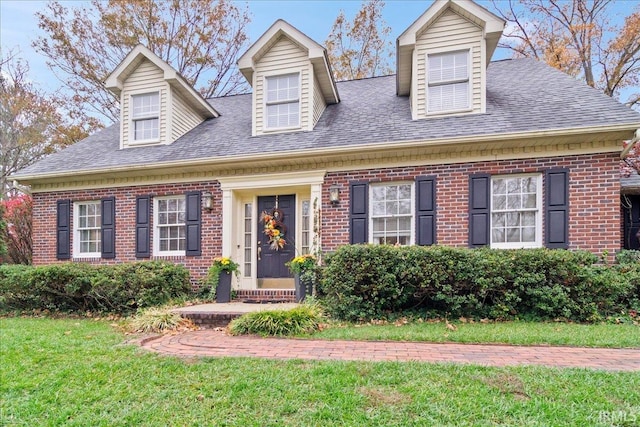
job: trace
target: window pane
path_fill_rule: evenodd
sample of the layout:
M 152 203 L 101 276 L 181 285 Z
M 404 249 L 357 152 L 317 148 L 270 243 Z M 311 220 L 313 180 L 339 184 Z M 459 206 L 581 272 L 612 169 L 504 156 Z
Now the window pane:
M 522 230 L 522 241 L 525 242 L 535 242 L 535 227 L 524 227 Z
M 502 195 L 495 196 L 494 194 L 493 199 L 493 209 L 496 210 L 504 210 L 506 207 L 506 196 Z
M 535 226 L 535 212 L 522 212 L 521 215 L 521 225 L 526 226 Z
M 535 194 L 528 194 L 523 196 L 523 207 L 526 208 L 536 208 L 537 200 L 537 198 Z
M 518 228 L 507 228 L 507 242 L 520 242 L 520 229 Z
M 521 206 L 521 201 L 519 193 L 518 195 L 508 195 L 507 198 L 507 209 L 513 210 L 515 209 L 519 209 Z
M 493 178 L 491 187 L 492 191 L 491 239 L 493 243 L 536 243 L 539 231 L 539 209 L 537 201 L 539 187 L 537 183 L 539 177 L 530 176 L 526 177 Z M 517 247 L 517 245 L 512 245 L 508 247 Z
M 374 216 L 378 216 L 386 214 L 385 213 L 385 203 L 383 202 L 374 202 L 376 203 L 372 203 L 372 213 Z
M 393 215 L 397 214 L 398 210 L 398 203 L 396 202 L 387 202 L 386 205 L 386 214 L 389 215 Z
M 495 243 L 503 243 L 505 240 L 505 235 L 504 228 L 494 228 L 492 231 L 492 242 Z

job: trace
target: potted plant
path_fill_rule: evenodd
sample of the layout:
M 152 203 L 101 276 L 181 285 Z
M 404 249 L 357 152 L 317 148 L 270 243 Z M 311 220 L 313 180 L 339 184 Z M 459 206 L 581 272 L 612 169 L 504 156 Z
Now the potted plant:
M 295 286 L 295 302 L 301 302 L 305 299 L 307 294 L 311 295 L 312 291 L 315 274 L 315 270 L 317 265 L 317 258 L 312 254 L 305 254 L 293 258 L 287 265 L 294 274 Z
M 213 259 L 213 263 L 209 269 L 208 274 L 208 279 L 212 292 L 215 288 L 217 303 L 228 303 L 231 299 L 231 277 L 233 273 L 237 273 L 239 268 L 239 264 L 235 262 L 228 257 L 218 257 Z

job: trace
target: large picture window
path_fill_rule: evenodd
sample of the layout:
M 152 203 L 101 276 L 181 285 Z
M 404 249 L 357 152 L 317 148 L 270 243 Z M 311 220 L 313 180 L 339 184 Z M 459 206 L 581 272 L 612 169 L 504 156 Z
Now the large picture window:
M 78 202 L 74 204 L 74 257 L 101 257 L 101 205 L 100 201 L 88 201 L 86 202 Z
M 299 73 L 268 77 L 266 77 L 266 129 L 273 129 L 293 127 L 300 127 L 300 104 L 299 99 L 300 95 L 299 82 Z
M 184 255 L 186 245 L 185 222 L 185 196 L 162 197 L 155 200 L 155 213 L 154 217 L 155 223 L 155 236 L 154 241 L 157 254 L 164 255 Z
M 428 78 L 427 99 L 427 112 L 430 113 L 465 110 L 470 108 L 469 57 L 469 50 L 439 54 L 427 55 Z
M 408 245 L 412 244 L 413 206 L 413 184 L 407 183 L 402 183 L 398 184 L 372 185 L 370 187 L 371 237 L 370 242 L 378 244 L 391 244 Z
M 135 95 L 132 96 L 132 129 L 134 141 L 151 141 L 159 139 L 159 121 L 160 105 L 159 92 Z
M 491 246 L 498 248 L 542 247 L 541 206 L 542 198 L 541 175 L 528 175 L 526 176 L 496 176 L 491 178 Z

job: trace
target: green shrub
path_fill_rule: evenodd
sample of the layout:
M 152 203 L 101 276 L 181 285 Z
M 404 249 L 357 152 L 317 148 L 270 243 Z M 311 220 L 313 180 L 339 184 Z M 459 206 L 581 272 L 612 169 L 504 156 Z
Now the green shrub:
M 589 252 L 541 249 L 515 250 L 472 249 L 444 247 L 400 247 L 373 245 L 343 246 L 328 257 L 321 286 L 323 299 L 328 312 L 336 318 L 348 320 L 364 320 L 384 317 L 402 310 L 416 309 L 440 316 L 504 319 L 514 318 L 535 319 L 548 319 L 563 318 L 580 321 L 592 321 L 626 308 L 633 307 L 638 299 L 638 265 L 605 267 L 596 265 L 597 257 Z
M 182 266 L 164 262 L 151 261 L 105 266 L 96 266 L 80 263 L 68 263 L 37 267 L 21 266 L 0 266 L 0 308 L 7 310 L 22 310 L 45 309 L 59 311 L 97 311 L 117 313 L 129 313 L 143 307 L 149 307 L 164 304 L 169 300 L 190 294 L 191 290 L 188 270 Z
M 622 250 L 616 254 L 616 261 L 620 264 L 640 264 L 640 250 Z
M 255 334 L 266 336 L 286 336 L 312 332 L 318 329 L 322 316 L 321 311 L 317 305 L 305 304 L 289 310 L 271 310 L 248 313 L 232 321 L 229 325 L 229 331 L 232 335 Z

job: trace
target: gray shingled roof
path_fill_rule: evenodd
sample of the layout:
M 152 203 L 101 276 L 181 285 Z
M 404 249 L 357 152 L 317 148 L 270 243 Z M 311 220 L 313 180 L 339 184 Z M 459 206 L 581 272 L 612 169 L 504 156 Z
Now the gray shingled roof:
M 17 177 L 118 167 L 170 162 L 178 160 L 188 160 L 309 149 L 329 148 L 396 141 L 425 140 L 465 136 L 498 134 L 636 123 L 640 128 L 640 115 L 601 93 L 546 65 L 530 59 L 500 61 L 491 63 L 487 72 L 487 101 L 486 114 L 480 114 L 412 120 L 408 98 L 395 96 L 395 76 L 382 77 L 337 83 L 342 102 L 327 108 L 313 131 L 277 134 L 251 137 L 251 94 L 211 99 L 211 103 L 222 116 L 205 121 L 170 145 L 119 149 L 119 125 L 114 125 L 91 136 L 20 171 Z

